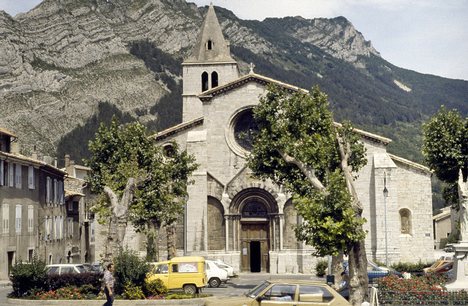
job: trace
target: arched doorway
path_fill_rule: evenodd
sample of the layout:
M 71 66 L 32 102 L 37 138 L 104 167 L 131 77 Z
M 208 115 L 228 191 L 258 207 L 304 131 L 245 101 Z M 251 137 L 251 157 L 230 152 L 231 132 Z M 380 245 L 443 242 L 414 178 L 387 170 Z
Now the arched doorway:
M 269 272 L 269 252 L 271 248 L 272 234 L 275 230 L 272 230 L 274 219 L 278 212 L 277 205 L 275 200 L 272 195 L 264 190 L 257 188 L 250 188 L 239 193 L 234 199 L 236 213 L 240 216 L 239 223 L 240 230 L 239 235 L 239 241 L 241 260 L 241 271 L 248 272 Z

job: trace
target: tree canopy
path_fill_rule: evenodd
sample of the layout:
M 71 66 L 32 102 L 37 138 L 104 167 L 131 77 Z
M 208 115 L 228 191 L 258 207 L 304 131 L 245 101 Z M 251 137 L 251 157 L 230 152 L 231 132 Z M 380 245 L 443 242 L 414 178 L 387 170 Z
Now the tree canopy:
M 458 198 L 456 184 L 461 169 L 465 180 L 468 174 L 468 118 L 463 118 L 457 110 L 449 110 L 442 106 L 438 112 L 423 125 L 423 132 L 424 138 L 422 151 L 426 162 L 440 180 L 448 184 L 447 188 L 444 191 L 444 197 L 448 203 L 455 204 Z
M 188 177 L 197 167 L 194 161 L 194 157 L 189 155 L 185 151 L 181 151 L 175 142 L 168 143 L 164 147 L 158 146 L 149 138 L 145 127 L 139 123 L 133 123 L 122 125 L 114 118 L 109 126 L 101 125 L 94 140 L 88 145 L 93 156 L 86 162 L 91 169 L 89 180 L 93 191 L 99 193 L 106 192 L 106 196 L 96 206 L 95 211 L 105 218 L 110 216 L 112 221 L 112 211 L 125 221 L 116 223 L 124 223 L 128 220 L 134 225 L 137 231 L 144 232 L 152 243 L 148 243 L 148 254 L 156 254 L 157 232 L 162 224 L 172 225 L 183 212 L 187 194 L 187 186 L 190 182 Z M 112 201 L 112 197 L 120 199 L 114 207 L 110 207 L 108 197 Z M 133 183 L 135 188 L 130 188 Z M 130 191 L 131 195 L 126 196 Z
M 298 238 L 315 247 L 315 253 L 320 256 L 337 254 L 341 252 L 348 252 L 353 242 L 364 239 L 366 233 L 362 230 L 363 218 L 356 218 L 356 212 L 352 205 L 352 197 L 347 188 L 347 184 L 341 168 L 341 158 L 337 136 L 347 139 L 347 149 L 350 153 L 347 162 L 355 172 L 367 162 L 364 157 L 365 151 L 363 146 L 353 134 L 349 125 L 336 125 L 328 108 L 327 96 L 315 87 L 311 93 L 299 92 L 289 92 L 273 87 L 254 109 L 254 117 L 259 129 L 254 138 L 254 145 L 249 160 L 249 165 L 257 176 L 283 185 L 294 194 L 293 200 L 296 208 L 305 221 L 296 230 Z
M 249 166 L 257 177 L 264 179 L 270 179 L 276 183 L 282 185 L 293 194 L 293 204 L 304 220 L 296 229 L 296 236 L 315 248 L 314 254 L 319 256 L 349 253 L 349 262 L 351 301 L 354 305 L 360 305 L 367 295 L 368 281 L 366 271 L 367 263 L 364 240 L 366 234 L 362 226 L 365 221 L 362 217 L 362 207 L 357 196 L 354 186 L 355 173 L 366 164 L 365 149 L 349 123 L 341 125 L 334 123 L 329 107 L 326 95 L 315 86 L 311 92 L 297 91 L 289 91 L 272 86 L 253 111 L 258 131 L 253 134 L 253 148 L 248 158 Z

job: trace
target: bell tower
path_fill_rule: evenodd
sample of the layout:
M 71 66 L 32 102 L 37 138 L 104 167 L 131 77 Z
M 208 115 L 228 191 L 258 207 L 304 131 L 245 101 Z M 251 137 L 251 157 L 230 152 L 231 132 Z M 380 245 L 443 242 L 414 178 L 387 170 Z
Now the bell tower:
M 210 4 L 198 37 L 191 54 L 182 64 L 183 68 L 183 122 L 185 122 L 203 116 L 202 102 L 198 99 L 197 95 L 201 93 L 239 78 L 239 72 L 237 62 L 231 57 L 228 43 L 224 39 L 221 28 L 212 4 Z

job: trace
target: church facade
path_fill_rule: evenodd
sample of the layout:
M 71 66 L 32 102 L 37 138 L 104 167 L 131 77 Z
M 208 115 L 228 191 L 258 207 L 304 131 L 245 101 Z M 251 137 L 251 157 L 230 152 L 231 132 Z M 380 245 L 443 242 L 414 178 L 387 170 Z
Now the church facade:
M 179 225 L 178 253 L 186 255 L 202 255 L 208 258 L 219 258 L 245 272 L 296 273 L 310 273 L 314 271 L 317 259 L 311 255 L 312 248 L 295 239 L 294 228 L 302 220 L 295 210 L 289 193 L 271 182 L 254 179 L 246 163 L 249 147 L 241 133 L 252 123 L 252 109 L 266 92 L 267 84 L 274 84 L 293 91 L 303 89 L 254 73 L 252 67 L 249 74 L 241 76 L 236 62 L 231 56 L 213 7 L 210 6 L 191 56 L 183 64 L 183 123 L 152 136 L 156 143 L 165 146 L 173 140 L 195 157 L 199 167 L 192 176 L 193 184 L 188 187 L 189 195 L 185 214 Z M 387 146 L 391 140 L 365 131 L 359 131 L 367 151 L 367 164 L 359 173 L 356 185 L 359 198 L 364 207 L 365 227 L 367 231 L 366 248 L 369 258 L 385 262 L 412 262 L 433 260 L 433 243 L 431 184 L 431 173 L 426 167 L 387 153 Z

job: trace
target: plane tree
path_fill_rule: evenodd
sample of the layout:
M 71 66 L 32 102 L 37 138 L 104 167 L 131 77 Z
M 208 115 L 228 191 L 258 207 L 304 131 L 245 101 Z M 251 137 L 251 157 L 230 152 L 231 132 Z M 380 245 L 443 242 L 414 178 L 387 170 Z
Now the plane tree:
M 153 141 L 148 137 L 146 127 L 137 122 L 121 125 L 115 117 L 108 127 L 102 123 L 94 139 L 90 141 L 89 146 L 91 157 L 85 162 L 91 169 L 88 179 L 93 192 L 100 195 L 98 200 L 93 209 L 98 215 L 101 221 L 109 224 L 104 257 L 108 260 L 122 247 L 128 222 L 132 223 L 138 231 L 143 232 L 147 237 L 147 253 L 150 260 L 157 260 L 157 233 L 163 223 L 168 226 L 172 226 L 176 220 L 175 215 L 179 214 L 185 204 L 186 186 L 189 182 L 188 178 L 190 174 L 196 167 L 193 157 L 184 152 L 180 151 L 175 143 L 171 144 L 170 157 L 163 147 L 155 145 Z M 170 236 L 168 240 L 174 240 Z
M 460 212 L 460 203 L 458 185 L 459 179 L 466 183 L 468 174 L 468 118 L 463 118 L 461 114 L 455 110 L 449 110 L 442 106 L 437 113 L 426 122 L 423 126 L 423 145 L 422 150 L 426 163 L 434 172 L 438 179 L 445 183 L 443 194 L 446 203 L 451 204 L 456 211 Z
M 366 164 L 365 148 L 349 123 L 339 124 L 334 123 L 326 95 L 315 86 L 310 92 L 302 91 L 290 91 L 278 87 L 270 86 L 267 93 L 253 111 L 258 130 L 253 133 L 253 148 L 248 158 L 248 163 L 255 176 L 264 179 L 270 179 L 276 183 L 285 187 L 293 194 L 293 202 L 298 212 L 303 218 L 304 222 L 296 227 L 296 237 L 314 247 L 315 255 L 319 256 L 345 254 L 349 255 L 350 291 L 350 300 L 353 305 L 360 305 L 367 297 L 367 263 L 364 240 L 366 234 L 362 227 L 365 221 L 362 216 L 363 208 L 357 196 L 354 186 L 357 171 Z

